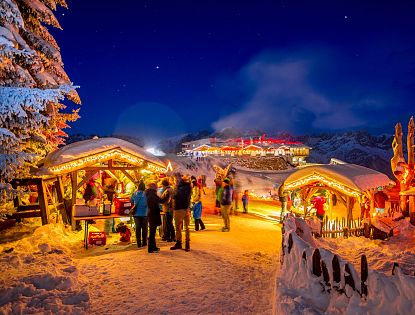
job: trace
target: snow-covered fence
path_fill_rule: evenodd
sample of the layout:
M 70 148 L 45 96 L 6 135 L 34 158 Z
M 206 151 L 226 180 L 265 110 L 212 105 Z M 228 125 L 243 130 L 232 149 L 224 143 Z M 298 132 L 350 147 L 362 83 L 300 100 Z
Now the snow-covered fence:
M 392 275 L 388 276 L 380 272 L 369 270 L 365 254 L 361 256 L 360 274 L 353 265 L 328 250 L 318 248 L 311 234 L 311 230 L 304 220 L 289 216 L 285 221 L 283 227 L 282 249 L 281 254 L 281 268 L 282 286 L 291 296 L 295 293 L 308 303 L 311 303 L 313 307 L 325 313 L 337 313 L 354 314 L 359 313 L 382 314 L 406 314 L 415 313 L 415 278 L 402 273 L 397 265 L 395 266 Z
M 339 219 L 337 216 L 336 219 L 330 220 L 327 215 L 322 222 L 322 228 L 321 233 L 317 233 L 313 232 L 314 235 L 317 236 L 335 238 L 339 237 L 360 236 L 364 236 L 364 228 L 360 225 L 361 220 L 351 218 L 351 219 L 348 223 L 345 217 Z

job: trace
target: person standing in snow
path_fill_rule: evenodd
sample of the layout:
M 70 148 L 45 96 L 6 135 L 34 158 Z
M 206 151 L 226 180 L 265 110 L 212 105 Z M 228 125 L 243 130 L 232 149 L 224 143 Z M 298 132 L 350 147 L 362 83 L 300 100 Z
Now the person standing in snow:
M 176 232 L 176 244 L 169 249 L 174 250 L 182 248 L 182 227 L 184 222 L 185 235 L 186 239 L 185 248 L 186 252 L 190 250 L 190 233 L 189 229 L 190 219 L 190 208 L 191 190 L 190 177 L 184 174 L 178 181 L 177 186 L 173 195 L 174 205 L 174 216 Z
M 219 195 L 221 190 L 223 189 L 222 179 L 218 177 L 216 177 L 214 181 L 215 185 L 215 214 L 221 214 L 220 210 L 217 210 L 221 208 Z
M 173 204 L 173 190 L 170 185 L 169 180 L 168 178 L 164 178 L 162 181 L 163 191 L 160 200 L 161 205 L 162 203 L 163 212 L 165 213 L 166 223 L 166 229 L 164 237 L 168 243 L 169 242 L 175 241 L 175 231 L 173 223 L 173 211 L 174 213 Z
M 224 223 L 224 227 L 222 228 L 222 232 L 229 232 L 230 230 L 230 219 L 229 217 L 230 209 L 232 205 L 232 188 L 230 185 L 230 179 L 226 177 L 223 181 L 223 191 L 222 189 L 220 194 L 221 206 L 221 212 Z
M 134 218 L 136 234 L 137 246 L 138 248 L 142 247 L 147 246 L 147 242 L 148 220 L 147 215 L 148 211 L 147 206 L 147 198 L 144 192 L 145 188 L 145 185 L 143 181 L 140 181 L 138 184 L 137 190 L 133 193 L 130 200 L 134 209 L 133 218 Z
M 205 226 L 201 218 L 202 216 L 202 211 L 201 192 L 201 188 L 198 183 L 195 177 L 192 176 L 192 182 L 191 180 L 192 187 L 192 191 L 191 200 L 193 216 L 195 221 L 195 230 L 199 232 L 199 224 L 201 230 L 205 230 Z
M 145 194 L 147 198 L 148 211 L 149 233 L 148 252 L 150 253 L 157 252 L 161 249 L 156 246 L 155 234 L 156 236 L 157 227 L 162 224 L 161 219 L 160 210 L 161 212 L 160 205 L 160 199 L 157 195 L 157 185 L 154 183 L 149 183 L 146 190 Z
M 249 191 L 247 190 L 245 190 L 243 195 L 242 198 L 243 209 L 243 213 L 248 213 L 249 194 Z

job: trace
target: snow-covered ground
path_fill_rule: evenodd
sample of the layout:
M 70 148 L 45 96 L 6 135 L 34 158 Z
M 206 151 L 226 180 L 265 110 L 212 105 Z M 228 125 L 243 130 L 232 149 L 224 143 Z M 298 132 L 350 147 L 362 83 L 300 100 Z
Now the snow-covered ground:
M 397 228 L 393 229 L 396 236 L 384 241 L 380 240 L 373 240 L 362 237 L 339 238 L 335 239 L 325 238 L 321 238 L 317 240 L 318 246 L 329 250 L 335 253 L 354 264 L 357 270 L 360 270 L 360 258 L 364 253 L 367 258 L 369 268 L 382 272 L 386 274 L 390 275 L 393 267 L 393 263 L 398 263 L 403 272 L 407 274 L 414 275 L 415 269 L 415 227 L 411 225 L 407 220 L 402 220 L 397 222 Z
M 413 242 L 414 228 L 407 226 L 388 250 L 388 244 L 376 244 L 377 242 L 361 238 L 339 239 L 334 242 L 330 240 L 317 241 L 311 238 L 310 229 L 303 220 L 295 218 L 289 218 L 284 225 L 285 231 L 284 238 L 285 254 L 282 259 L 282 265 L 277 277 L 276 303 L 277 313 L 286 314 L 415 314 L 415 277 L 404 274 L 399 267 L 392 276 L 390 269 L 386 274 L 373 268 L 385 269 L 385 263 L 379 261 L 371 264 L 370 259 L 376 259 L 384 261 L 393 259 L 390 255 L 377 254 L 384 252 L 395 253 L 395 257 L 406 251 L 408 241 Z M 364 291 L 359 270 L 352 264 L 358 262 L 348 259 L 364 253 L 368 256 L 369 265 L 368 278 L 364 280 L 367 287 L 367 296 Z M 321 268 L 326 265 L 327 277 L 324 276 L 324 268 L 321 276 L 313 275 L 313 253 L 317 247 L 321 255 Z M 339 281 L 335 281 L 332 262 L 334 254 L 346 254 L 339 257 L 340 272 Z M 338 252 L 322 248 L 322 243 L 329 247 L 334 247 Z M 354 282 L 352 286 L 346 277 L 353 277 Z M 350 271 L 347 271 L 346 263 L 349 267 Z M 288 241 L 291 234 L 292 242 Z M 408 256 L 409 261 L 414 256 Z M 331 242 L 338 246 L 332 246 Z M 341 250 L 343 246 L 347 250 Z
M 207 227 L 205 231 L 191 232 L 191 252 L 168 250 L 172 244 L 158 240 L 158 245 L 161 249 L 160 253 L 150 254 L 144 249 L 136 249 L 135 244 L 118 243 L 119 236 L 115 234 L 109 239 L 107 246 L 95 246 L 87 250 L 82 247 L 83 232 L 73 232 L 60 225 L 49 225 L 38 227 L 20 224 L 0 234 L 0 267 L 2 271 L 0 277 L 0 314 L 27 314 L 31 313 L 62 314 L 101 314 L 105 313 L 138 314 L 271 314 L 274 306 L 274 289 L 281 235 L 280 229 L 275 223 L 247 215 L 231 216 L 231 232 L 221 233 L 222 220 L 219 216 L 207 214 L 204 218 Z

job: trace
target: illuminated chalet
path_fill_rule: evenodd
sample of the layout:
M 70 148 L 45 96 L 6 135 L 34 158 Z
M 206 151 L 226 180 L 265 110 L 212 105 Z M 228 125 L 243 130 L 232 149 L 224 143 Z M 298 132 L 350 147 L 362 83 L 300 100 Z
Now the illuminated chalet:
M 208 138 L 182 143 L 182 154 L 197 156 L 248 156 L 257 157 L 276 156 L 281 157 L 293 164 L 297 165 L 306 163 L 305 159 L 309 156 L 310 150 L 311 148 L 300 142 L 283 140 L 270 138 L 266 138 L 264 136 L 256 138 L 240 138 L 228 139 Z

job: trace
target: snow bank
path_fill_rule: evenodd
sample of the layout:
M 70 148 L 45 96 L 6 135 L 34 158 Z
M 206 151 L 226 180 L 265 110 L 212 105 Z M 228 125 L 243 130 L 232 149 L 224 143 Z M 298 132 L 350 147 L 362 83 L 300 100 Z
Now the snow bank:
M 334 239 L 328 238 L 320 238 L 316 240 L 319 246 L 339 255 L 359 268 L 361 255 L 365 254 L 368 260 L 368 264 L 371 269 L 390 275 L 394 263 L 398 263 L 402 271 L 407 274 L 412 275 L 415 270 L 415 227 L 410 224 L 408 220 L 393 221 L 390 225 L 393 229 L 393 236 L 387 240 L 373 240 L 361 237 L 338 238 Z
M 21 314 L 42 313 L 79 314 L 86 313 L 89 307 L 89 293 L 85 287 L 86 282 L 83 276 L 79 273 L 77 265 L 71 257 L 72 247 L 78 247 L 84 234 L 69 231 L 62 225 L 50 224 L 36 228 L 24 225 L 18 225 L 1 233 L 0 237 L 3 241 L 0 245 L 0 267 L 2 271 L 0 278 L 0 314 Z M 17 236 L 21 240 L 13 241 Z M 20 238 L 26 234 L 31 236 Z
M 395 269 L 394 275 L 389 276 L 374 270 L 369 270 L 367 280 L 362 283 L 361 279 L 353 265 L 337 256 L 329 250 L 318 248 L 313 244 L 306 241 L 312 234 L 303 227 L 307 224 L 300 219 L 289 216 L 284 224 L 283 245 L 281 253 L 281 270 L 277 281 L 276 314 L 411 314 L 415 313 L 415 278 L 403 274 L 399 268 Z M 317 249 L 321 257 L 320 263 L 314 264 L 321 271 L 319 276 L 313 266 L 313 255 Z M 338 259 L 340 273 L 336 275 L 333 260 Z M 365 292 L 365 286 L 367 286 L 367 296 Z M 301 231 L 300 236 L 296 231 Z

